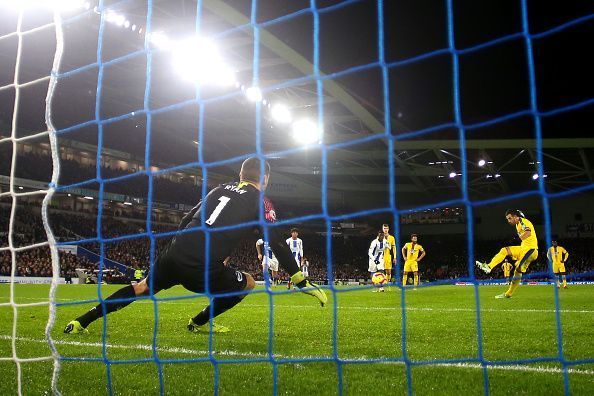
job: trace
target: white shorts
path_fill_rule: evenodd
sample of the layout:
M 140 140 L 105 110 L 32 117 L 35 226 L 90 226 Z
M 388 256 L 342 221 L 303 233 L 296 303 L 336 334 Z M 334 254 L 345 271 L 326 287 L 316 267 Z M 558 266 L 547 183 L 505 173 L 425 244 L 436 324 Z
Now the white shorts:
M 369 267 L 368 271 L 372 273 L 374 273 L 378 271 L 383 271 L 384 269 L 384 262 L 383 260 L 379 260 L 379 264 L 375 264 L 374 260 L 369 260 Z
M 279 265 L 279 263 L 276 257 L 272 259 L 268 258 L 265 257 L 265 258 L 262 263 L 263 268 L 264 267 L 268 266 L 268 270 L 269 269 L 273 271 L 278 271 Z M 264 268 L 265 270 L 267 269 L 265 268 Z

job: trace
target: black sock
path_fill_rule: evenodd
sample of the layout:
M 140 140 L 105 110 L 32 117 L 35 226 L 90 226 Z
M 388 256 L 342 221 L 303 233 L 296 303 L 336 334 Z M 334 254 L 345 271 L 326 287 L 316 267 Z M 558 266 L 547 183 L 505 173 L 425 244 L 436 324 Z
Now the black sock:
M 135 299 L 136 297 L 133 286 L 129 285 L 120 289 L 108 297 L 105 301 L 105 314 L 118 310 L 130 304 L 133 300 L 113 302 L 109 302 L 110 300 L 121 299 Z M 78 318 L 76 320 L 85 328 L 91 323 L 104 315 L 102 305 L 100 304 Z
M 213 308 L 213 318 L 223 313 L 232 308 L 236 305 L 241 302 L 245 295 L 235 296 L 214 298 L 212 302 Z M 192 319 L 195 324 L 200 326 L 205 324 L 209 322 L 210 316 L 210 312 L 211 310 L 210 305 L 205 308 Z

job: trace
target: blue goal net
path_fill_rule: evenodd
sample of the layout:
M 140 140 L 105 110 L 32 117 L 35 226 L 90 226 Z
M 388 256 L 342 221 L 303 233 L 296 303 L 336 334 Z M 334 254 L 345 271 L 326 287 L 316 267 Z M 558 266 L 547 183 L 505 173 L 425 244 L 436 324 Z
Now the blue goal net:
M 556 354 L 514 360 L 492 359 L 486 357 L 480 289 L 485 282 L 476 268 L 475 212 L 499 204 L 531 197 L 541 208 L 544 238 L 548 247 L 554 234 L 550 207 L 552 201 L 593 191 L 592 181 L 553 191 L 547 183 L 546 155 L 542 123 L 549 118 L 586 110 L 594 104 L 592 93 L 580 100 L 551 107 L 540 104 L 539 73 L 551 72 L 538 67 L 542 56 L 535 49 L 540 41 L 557 37 L 577 27 L 592 26 L 594 13 L 588 13 L 536 30 L 532 25 L 531 1 L 519 0 L 513 4 L 520 30 L 464 46 L 459 43 L 461 19 L 469 16 L 457 13 L 457 1 L 449 0 L 439 4 L 442 46 L 428 51 L 402 51 L 411 55 L 395 58 L 390 50 L 398 41 L 422 41 L 423 37 L 388 37 L 391 1 L 312 1 L 300 8 L 294 4 L 271 18 L 262 17 L 271 5 L 264 1 L 238 2 L 235 9 L 221 0 L 183 1 L 184 7 L 195 7 L 192 34 L 199 37 L 209 33 L 211 17 L 225 15 L 223 27 L 206 42 L 194 42 L 194 48 L 209 56 L 209 64 L 193 63 L 194 73 L 208 71 L 225 82 L 227 89 L 215 91 L 206 88 L 211 81 L 193 81 L 191 96 L 168 101 L 155 99 L 155 71 L 162 72 L 158 56 L 171 50 L 175 40 L 161 30 L 161 1 L 103 1 L 80 3 L 76 12 L 54 14 L 54 20 L 48 24 L 55 33 L 56 48 L 51 75 L 43 78 L 49 83 L 45 115 L 53 160 L 53 172 L 43 203 L 43 220 L 52 257 L 54 275 L 50 295 L 50 318 L 46 330 L 54 364 L 52 387 L 55 393 L 60 393 L 61 367 L 68 364 L 103 363 L 109 394 L 120 393 L 113 385 L 112 372 L 125 365 L 144 364 L 156 366 L 160 394 L 167 394 L 167 367 L 178 364 L 212 364 L 212 392 L 218 395 L 225 365 L 270 364 L 273 393 L 278 395 L 282 366 L 318 363 L 334 365 L 336 375 L 335 394 L 346 392 L 344 373 L 348 367 L 370 364 L 393 364 L 404 368 L 407 394 L 415 393 L 414 369 L 422 367 L 470 365 L 482 372 L 482 393 L 491 393 L 490 373 L 493 368 L 550 364 L 559 365 L 565 394 L 570 394 L 570 373 L 574 366 L 594 364 L 594 359 L 571 360 L 566 357 L 559 290 L 551 287 L 555 302 Z M 273 289 L 266 273 L 263 286 L 249 293 L 265 295 L 268 303 L 268 334 L 266 352 L 255 356 L 224 356 L 216 347 L 216 336 L 211 329 L 203 356 L 192 356 L 181 351 L 178 358 L 163 354 L 159 344 L 163 326 L 160 322 L 168 303 L 187 302 L 189 298 L 213 298 L 239 294 L 164 295 L 151 294 L 143 300 L 153 305 L 151 357 L 138 359 L 110 359 L 110 317 L 102 321 L 101 358 L 61 354 L 56 313 L 59 309 L 99 302 L 105 308 L 107 295 L 101 284 L 105 270 L 115 265 L 105 251 L 112 245 L 137 240 L 147 244 L 150 269 L 154 266 L 160 241 L 175 236 L 178 230 L 164 229 L 155 223 L 154 211 L 164 207 L 155 196 L 162 177 L 194 168 L 201 187 L 199 192 L 203 200 L 218 179 L 215 175 L 223 168 L 238 169 L 242 161 L 253 156 L 282 167 L 282 160 L 310 150 L 319 152 L 319 164 L 312 173 L 319 177 L 319 207 L 270 223 L 266 218 L 262 191 L 259 221 L 222 228 L 209 226 L 205 217 L 196 229 L 206 233 L 206 263 L 210 262 L 209 235 L 234 229 L 260 226 L 266 236 L 272 227 L 286 229 L 296 224 L 317 224 L 325 258 L 327 279 L 324 289 L 328 294 L 332 352 L 324 356 L 286 356 L 275 353 L 275 298 L 296 291 Z M 339 333 L 348 323 L 340 320 L 340 301 L 347 301 L 347 296 L 372 286 L 346 287 L 337 285 L 333 234 L 335 225 L 359 219 L 384 217 L 401 241 L 401 219 L 408 214 L 455 206 L 464 211 L 466 266 L 463 275 L 421 284 L 423 288 L 463 282 L 472 286 L 473 313 L 476 330 L 474 357 L 418 359 L 410 355 L 409 288 L 395 281 L 394 305 L 401 319 L 398 357 L 346 357 L 341 354 Z M 532 136 L 521 136 L 522 142 L 533 141 L 534 188 L 483 198 L 473 195 L 474 180 L 468 152 L 496 126 L 528 119 Z M 476 65 L 463 63 L 465 58 L 508 45 L 516 46 L 522 55 L 513 61 L 524 73 L 521 85 L 507 95 L 524 95 L 527 104 L 502 114 L 465 117 L 462 104 L 474 99 L 465 99 L 464 80 Z M 385 204 L 335 212 L 331 206 L 336 152 L 347 150 L 353 152 L 376 144 L 385 144 Z M 398 170 L 408 166 L 400 155 L 401 149 L 443 132 L 458 151 L 459 170 L 444 158 L 445 180 L 455 179 L 460 194 L 418 204 L 400 201 L 400 194 L 419 168 L 408 168 L 406 181 Z M 395 104 L 404 81 L 399 75 L 434 60 L 444 63 L 448 79 L 445 83 L 449 98 L 442 105 L 451 116 L 446 122 L 426 123 L 418 128 L 405 128 Z M 360 4 L 372 10 L 374 24 L 358 37 L 366 48 L 373 48 L 373 60 L 350 52 L 351 63 L 324 70 L 325 60 L 333 49 L 323 37 L 332 16 L 350 12 Z M 70 246 L 93 247 L 99 257 L 96 299 L 67 301 L 56 298 L 60 250 Z M 307 85 L 314 100 L 306 105 L 316 116 L 293 132 L 305 138 L 300 146 L 272 150 L 266 141 L 273 116 L 292 118 L 284 108 L 272 115 L 275 94 Z M 96 214 L 95 234 L 58 242 L 54 235 L 57 227 L 48 214 L 53 196 L 95 190 Z M 194 109 L 197 123 L 194 160 L 177 163 L 169 167 L 156 167 L 161 147 L 153 131 L 162 118 L 188 108 Z M 207 121 L 210 108 L 241 99 L 252 102 L 254 141 L 244 152 L 209 147 L 216 144 L 217 134 Z M 130 173 L 112 176 L 102 168 L 102 157 L 110 148 L 104 143 L 111 125 L 125 123 L 141 125 L 144 148 L 143 166 Z M 146 184 L 144 229 L 113 236 L 106 221 L 106 202 L 119 197 L 109 188 L 143 178 Z M 90 127 L 96 128 L 95 177 L 68 183 L 60 182 L 60 144 Z M 54 126 L 56 91 L 73 79 L 90 80 L 95 104 L 91 117 L 63 126 Z M 134 59 L 143 60 L 139 74 L 145 83 L 140 102 L 127 101 L 126 111 L 115 114 L 105 109 L 107 101 L 113 100 L 113 85 L 106 93 L 105 82 L 109 73 L 125 70 Z M 69 68 L 63 65 L 70 49 L 63 42 L 70 26 L 90 20 L 98 18 L 97 46 L 93 61 Z M 251 59 L 243 59 L 243 72 L 232 76 L 210 44 L 224 38 L 244 46 L 249 41 Z M 340 100 L 352 119 L 363 120 L 365 132 L 339 139 L 329 139 L 329 118 L 347 117 L 328 110 L 331 103 Z M 376 105 L 361 105 L 366 99 L 345 90 L 349 77 L 374 72 L 380 99 Z M 143 39 L 142 48 L 114 47 L 103 38 L 115 25 Z M 277 36 L 307 20 L 312 32 L 306 43 L 290 43 L 312 51 L 304 55 Z M 16 153 L 13 155 L 10 190 L 1 194 L 14 200 L 10 223 L 12 227 L 17 198 L 27 195 L 15 188 Z M 289 78 L 268 71 L 276 64 L 268 58 L 271 52 L 292 64 Z M 23 23 L 29 12 L 20 10 L 16 35 L 20 41 L 36 28 Z M 14 124 L 11 136 L 0 140 L 17 146 L 39 135 L 19 137 Z M 15 82 L 9 85 L 17 91 L 27 88 L 16 72 Z M 122 81 L 117 100 L 126 101 L 127 81 Z M 399 254 L 394 271 L 397 280 L 404 266 Z M 234 105 L 228 105 L 223 114 L 233 122 Z M 532 276 L 555 277 L 549 265 L 545 271 Z M 15 253 L 26 249 L 10 244 L 4 250 Z M 130 196 L 120 195 L 122 204 L 132 205 Z M 14 280 L 17 256 L 12 257 Z M 13 348 L 13 361 L 22 364 Z M 18 308 L 11 291 L 11 306 Z M 19 393 L 26 393 L 19 378 Z M 189 209 L 182 205 L 170 209 Z

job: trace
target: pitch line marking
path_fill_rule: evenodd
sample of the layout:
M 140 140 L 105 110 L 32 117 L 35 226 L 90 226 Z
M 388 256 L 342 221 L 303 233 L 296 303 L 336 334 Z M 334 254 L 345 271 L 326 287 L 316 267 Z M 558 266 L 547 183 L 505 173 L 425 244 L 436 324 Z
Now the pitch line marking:
M 521 313 L 555 313 L 556 309 L 509 309 L 487 308 L 481 308 L 480 312 L 498 313 L 498 312 Z M 476 308 L 444 308 L 422 307 L 415 307 L 407 306 L 406 311 L 449 312 L 475 312 Z M 350 309 L 354 310 L 401 311 L 402 307 L 382 307 L 360 306 L 339 306 L 336 308 L 346 310 Z M 275 309 L 282 308 L 316 309 L 320 308 L 316 305 L 299 305 L 279 304 L 274 306 Z M 594 310 L 582 310 L 560 309 L 559 313 L 583 313 L 587 314 L 594 313 Z M 40 306 L 48 304 L 48 300 L 44 300 L 36 297 L 17 297 L 17 300 L 21 299 L 25 300 L 37 300 Z M 189 305 L 193 304 L 174 300 L 163 300 L 158 303 L 177 305 Z M 245 303 L 237 306 L 240 307 L 269 307 L 269 304 L 253 304 Z M 141 300 L 134 303 L 136 304 L 153 304 L 152 301 Z M 77 301 L 76 299 L 64 298 L 58 298 L 57 301 Z M 9 297 L 0 296 L 0 299 L 9 299 Z
M 452 312 L 474 312 L 477 310 L 473 308 L 443 308 L 421 307 L 413 307 L 407 306 L 406 311 L 419 311 Z M 554 313 L 557 311 L 553 309 L 504 309 L 482 308 L 481 307 L 480 312 L 502 312 L 525 313 L 531 312 L 534 313 Z M 390 311 L 394 310 L 401 311 L 402 307 L 376 307 L 354 306 L 338 306 L 337 309 L 369 310 L 376 310 L 380 311 L 385 310 Z M 319 309 L 319 307 L 314 305 L 274 305 L 275 309 L 280 308 Z M 558 312 L 565 313 L 594 313 L 594 310 L 567 310 L 562 309 Z M 270 307 L 266 304 L 244 304 L 243 307 Z
M 518 371 L 540 373 L 549 373 L 558 374 L 563 373 L 563 369 L 554 367 L 536 366 L 508 365 L 489 365 L 488 370 Z M 209 351 L 205 350 L 200 350 L 178 347 L 155 347 L 158 352 L 176 353 L 195 356 L 200 355 L 208 356 Z M 213 351 L 214 355 L 252 358 L 257 357 L 269 357 L 269 354 L 254 352 L 242 352 L 230 350 L 224 350 L 220 351 Z M 423 366 L 440 367 L 447 367 L 469 369 L 483 369 L 483 365 L 476 363 L 442 363 L 430 364 L 430 363 Z M 153 345 L 139 344 L 134 345 L 112 344 L 108 343 L 105 347 L 117 349 L 153 351 Z M 62 340 L 53 340 L 56 345 L 76 346 L 87 347 L 103 347 L 103 343 L 95 342 L 67 341 Z M 355 358 L 344 358 L 353 361 L 361 361 L 374 360 L 373 364 L 374 363 L 403 365 L 403 362 L 377 362 L 375 360 L 384 358 L 370 358 L 362 356 Z M 588 376 L 594 375 L 594 370 L 567 368 L 569 374 L 589 375 Z M 274 357 L 285 359 L 310 359 L 321 358 L 318 356 L 298 356 L 275 354 Z M 16 337 L 16 341 L 47 344 L 46 339 L 39 339 L 24 337 Z M 11 335 L 0 335 L 0 340 L 12 340 Z

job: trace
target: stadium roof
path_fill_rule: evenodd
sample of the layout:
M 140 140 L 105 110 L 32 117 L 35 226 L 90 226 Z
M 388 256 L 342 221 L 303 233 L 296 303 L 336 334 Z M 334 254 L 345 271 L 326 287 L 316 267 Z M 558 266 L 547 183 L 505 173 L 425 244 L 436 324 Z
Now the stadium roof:
M 319 51 L 322 99 L 314 78 L 313 14 L 307 1 L 259 2 L 257 19 L 260 24 L 258 73 L 253 73 L 254 31 L 250 25 L 250 1 L 204 0 L 199 29 L 215 39 L 227 62 L 236 69 L 238 78 L 246 87 L 256 81 L 268 101 L 288 104 L 295 116 L 317 119 L 319 102 L 323 99 L 325 143 L 338 146 L 328 152 L 329 189 L 362 198 L 388 190 L 388 140 L 384 134 L 385 115 L 382 70 L 378 62 L 377 11 L 375 1 L 319 1 Z M 465 128 L 469 195 L 476 199 L 538 188 L 531 176 L 537 172 L 538 154 L 526 59 L 520 6 L 515 2 L 476 6 L 454 2 L 455 40 L 459 55 L 460 116 Z M 445 199 L 460 196 L 462 161 L 454 109 L 452 58 L 448 52 L 447 11 L 444 4 L 428 6 L 386 1 L 385 49 L 390 117 L 397 194 L 400 202 L 435 201 L 435 194 Z M 558 191 L 591 185 L 594 144 L 587 120 L 591 115 L 592 91 L 582 82 L 591 69 L 583 57 L 593 26 L 591 19 L 577 20 L 593 10 L 591 5 L 564 4 L 553 7 L 540 3 L 530 4 L 530 30 L 534 37 L 537 104 L 542 114 L 542 156 L 547 190 Z M 169 53 L 152 48 L 150 108 L 157 111 L 152 115 L 150 154 L 153 165 L 173 166 L 197 161 L 200 146 L 208 162 L 256 152 L 256 106 L 238 90 L 204 89 L 204 138 L 197 147 L 200 110 L 194 87 L 179 79 L 171 69 Z M 144 157 L 146 145 L 146 116 L 143 111 L 147 70 L 142 35 L 106 23 L 102 41 L 103 70 L 100 107 L 101 118 L 113 121 L 103 125 L 103 146 Z M 67 128 L 95 118 L 98 67 L 79 68 L 96 62 L 100 17 L 91 11 L 65 24 L 65 50 L 62 70 L 79 70 L 59 81 L 54 100 L 54 116 L 58 128 Z M 264 152 L 273 154 L 275 168 L 284 175 L 316 187 L 320 185 L 321 149 L 312 148 L 296 152 L 287 127 L 276 124 L 263 105 L 261 133 Z M 173 39 L 191 35 L 196 29 L 196 1 L 153 1 L 152 32 L 165 32 Z M 20 81 L 30 81 L 48 74 L 55 47 L 51 28 L 24 37 Z M 21 91 L 20 131 L 39 131 L 43 125 L 45 84 L 37 84 Z M 13 81 L 16 40 L 0 38 L 0 87 Z M 146 1 L 134 0 L 106 5 L 140 26 L 146 19 Z M 63 136 L 97 145 L 97 125 L 88 125 Z M 0 115 L 5 130 L 12 114 L 10 90 L 1 90 Z M 39 25 L 48 16 L 25 14 L 25 28 Z M 14 30 L 14 15 L 5 14 L 2 35 Z M 487 162 L 483 167 L 476 165 L 481 158 Z M 364 143 L 348 144 L 364 137 Z

